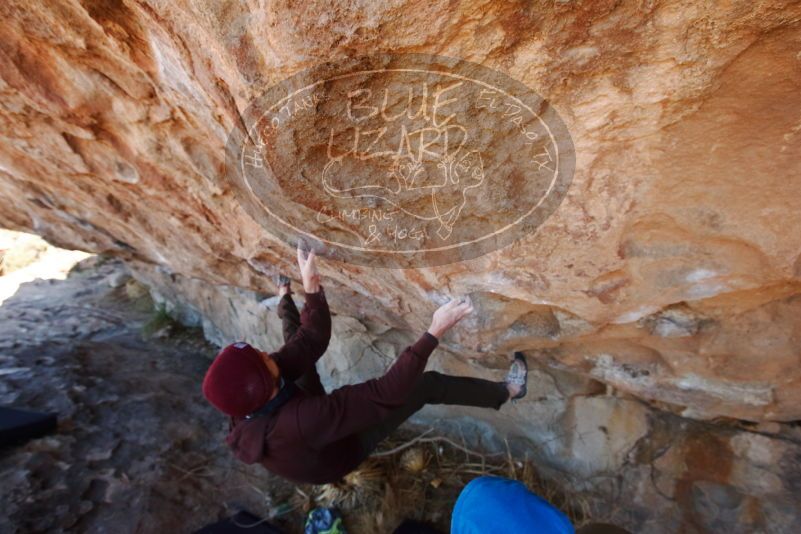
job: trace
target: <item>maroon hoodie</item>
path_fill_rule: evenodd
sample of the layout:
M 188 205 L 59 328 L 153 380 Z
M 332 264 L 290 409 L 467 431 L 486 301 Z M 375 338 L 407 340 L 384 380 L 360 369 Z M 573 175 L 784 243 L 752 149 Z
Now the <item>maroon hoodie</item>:
M 295 482 L 319 484 L 335 482 L 357 467 L 368 455 L 359 445 L 357 434 L 382 420 L 405 402 L 425 368 L 428 358 L 438 343 L 435 337 L 426 332 L 411 346 L 406 348 L 387 372 L 381 377 L 360 384 L 345 386 L 325 395 L 310 395 L 300 390 L 276 412 L 248 421 L 238 418 L 231 419 L 232 429 L 226 440 L 238 458 L 248 464 L 259 462 L 270 471 Z M 276 362 L 285 381 L 290 382 L 296 380 L 314 365 L 326 350 L 331 334 L 331 318 L 323 289 L 316 293 L 306 295 L 306 303 L 301 313 L 301 325 L 291 339 L 271 356 Z

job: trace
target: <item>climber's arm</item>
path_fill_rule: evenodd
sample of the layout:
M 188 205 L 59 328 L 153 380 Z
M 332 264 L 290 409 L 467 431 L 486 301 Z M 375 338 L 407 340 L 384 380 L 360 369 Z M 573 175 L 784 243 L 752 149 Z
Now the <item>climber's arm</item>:
M 284 379 L 289 382 L 294 381 L 311 369 L 326 350 L 331 336 L 331 317 L 324 291 L 320 283 L 316 262 L 316 255 L 313 250 L 306 254 L 299 245 L 297 251 L 297 258 L 306 297 L 306 302 L 300 316 L 300 327 L 281 349 L 270 355 L 276 362 Z
M 435 337 L 426 331 L 416 343 L 406 348 L 387 372 L 379 378 L 358 384 L 341 387 L 328 395 L 308 397 L 302 400 L 298 410 L 297 422 L 301 434 L 306 442 L 314 447 L 320 447 L 362 430 L 381 421 L 406 401 L 425 368 L 428 358 L 439 342 Z
M 298 412 L 298 423 L 301 435 L 313 446 L 322 446 L 362 430 L 381 421 L 392 411 L 405 403 L 425 368 L 428 358 L 438 344 L 438 338 L 465 316 L 474 310 L 469 300 L 459 301 L 454 300 L 439 308 L 434 314 L 430 328 L 412 345 L 406 348 L 389 370 L 382 377 L 359 384 L 340 388 L 328 395 L 304 399 Z
M 279 367 L 282 378 L 288 382 L 296 380 L 308 371 L 325 352 L 329 343 L 331 332 L 331 317 L 323 288 L 319 284 L 315 293 L 306 293 L 306 301 L 300 316 L 300 326 L 290 339 L 277 351 L 270 355 Z

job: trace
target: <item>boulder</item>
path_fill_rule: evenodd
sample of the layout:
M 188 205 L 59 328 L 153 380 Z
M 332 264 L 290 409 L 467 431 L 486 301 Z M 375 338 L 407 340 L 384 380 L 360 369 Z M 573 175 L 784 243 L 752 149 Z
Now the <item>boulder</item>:
M 795 333 L 801 328 L 801 235 L 786 230 L 799 226 L 799 107 L 801 96 L 797 53 L 801 36 L 797 3 L 776 0 L 724 10 L 704 2 L 613 3 L 530 5 L 499 2 L 352 4 L 274 2 L 258 10 L 236 2 L 151 4 L 147 2 L 6 2 L 2 8 L 0 70 L 4 143 L 0 147 L 0 226 L 36 232 L 60 246 L 119 255 L 205 282 L 269 293 L 273 273 L 294 271 L 292 249 L 267 225 L 256 223 L 225 176 L 225 143 L 250 103 L 286 77 L 322 62 L 378 53 L 434 52 L 470 61 L 519 82 L 543 97 L 563 119 L 575 147 L 575 174 L 561 202 L 539 228 L 506 246 L 466 261 L 404 270 L 377 269 L 334 260 L 321 262 L 335 312 L 419 333 L 438 302 L 450 294 L 470 294 L 481 303 L 482 315 L 446 343 L 462 352 L 544 351 L 552 362 L 610 383 L 641 398 L 670 403 L 694 416 L 786 421 L 801 418 L 801 377 Z M 473 154 L 457 168 L 480 177 L 480 158 Z
M 280 342 L 280 331 L 270 307 L 277 272 L 296 276 L 293 239 L 242 198 L 241 184 L 230 176 L 231 138 L 246 132 L 254 102 L 320 66 L 331 69 L 361 56 L 431 54 L 463 60 L 492 77 L 543 97 L 542 111 L 565 128 L 574 170 L 536 225 L 480 255 L 392 268 L 364 264 L 321 249 L 321 273 L 334 316 L 334 341 L 324 366 L 326 386 L 332 387 L 378 374 L 425 328 L 434 309 L 452 295 L 471 295 L 478 311 L 442 340 L 431 367 L 476 376 L 501 378 L 512 350 L 526 351 L 541 380 L 528 401 L 494 415 L 437 407 L 427 417 L 469 418 L 473 424 L 533 440 L 556 468 L 599 478 L 625 464 L 660 433 L 643 406 L 697 420 L 677 439 L 627 471 L 629 487 L 655 479 L 656 488 L 637 497 L 660 506 L 660 491 L 673 495 L 686 515 L 676 523 L 698 529 L 735 522 L 753 510 L 753 500 L 789 491 L 770 475 L 755 483 L 754 475 L 765 461 L 798 465 L 794 453 L 775 451 L 756 438 L 704 440 L 705 421 L 738 420 L 779 431 L 801 418 L 801 372 L 798 334 L 801 330 L 801 196 L 801 70 L 801 3 L 784 0 L 721 5 L 700 1 L 523 3 L 489 0 L 412 2 L 274 2 L 259 6 L 242 2 L 9 0 L 0 5 L 0 226 L 38 234 L 58 246 L 120 256 L 172 314 L 203 329 L 218 344 L 241 338 L 269 349 Z M 472 196 L 465 188 L 445 198 L 458 206 L 447 218 L 413 201 L 401 205 L 416 217 L 438 217 L 440 238 L 460 234 L 453 217 L 464 217 L 468 229 L 501 224 L 507 203 L 528 199 L 525 176 L 513 171 L 517 149 L 493 144 L 495 125 L 473 124 L 491 150 L 417 161 L 370 162 L 371 178 L 382 171 L 400 183 L 419 179 L 427 187 L 441 174 L 453 184 L 462 179 L 472 187 L 491 179 L 500 186 Z M 318 184 L 313 176 L 287 183 L 294 160 L 304 169 L 318 164 L 320 125 L 337 116 L 324 100 L 303 102 L 304 117 L 289 134 L 252 142 L 280 141 L 277 159 L 258 185 L 268 202 L 300 222 L 312 220 L 322 191 L 342 194 L 348 173 L 364 154 L 337 161 Z M 792 503 L 778 501 L 766 514 L 790 529 Z M 703 465 L 706 450 L 720 451 L 729 464 L 724 475 Z M 395 189 L 347 217 L 384 217 L 370 204 L 394 201 Z M 595 426 L 603 429 L 582 443 L 583 430 Z M 571 463 L 578 456 L 594 459 L 589 467 Z M 342 211 L 335 230 L 348 230 Z

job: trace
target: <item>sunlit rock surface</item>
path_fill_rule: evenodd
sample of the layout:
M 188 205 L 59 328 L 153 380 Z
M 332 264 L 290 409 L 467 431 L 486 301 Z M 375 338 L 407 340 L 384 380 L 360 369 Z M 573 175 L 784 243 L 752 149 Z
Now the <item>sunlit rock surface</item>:
M 384 270 L 322 260 L 322 269 L 337 328 L 328 366 L 330 386 L 382 370 L 400 344 L 425 329 L 431 311 L 450 294 L 470 294 L 478 312 L 444 341 L 434 364 L 451 371 L 501 377 L 510 350 L 523 350 L 545 370 L 581 381 L 590 397 L 603 393 L 611 399 L 573 402 L 558 425 L 585 424 L 591 410 L 622 434 L 608 439 L 608 454 L 593 467 L 564 464 L 575 473 L 616 465 L 643 430 L 643 418 L 630 402 L 641 401 L 692 419 L 732 418 L 763 424 L 801 420 L 801 209 L 801 4 L 789 1 L 717 4 L 706 2 L 353 2 L 273 3 L 257 8 L 238 2 L 3 2 L 0 11 L 0 226 L 34 232 L 63 247 L 115 254 L 133 262 L 168 295 L 177 279 L 187 281 L 171 300 L 190 303 L 196 319 L 218 341 L 247 337 L 268 345 L 277 342 L 276 330 L 265 330 L 253 303 L 251 319 L 227 304 L 232 292 L 272 295 L 272 275 L 280 271 L 295 275 L 293 251 L 249 216 L 224 178 L 225 142 L 251 101 L 275 83 L 323 61 L 369 53 L 437 53 L 485 65 L 524 83 L 553 104 L 570 131 L 576 151 L 576 172 L 563 203 L 537 232 L 508 247 L 467 262 L 414 270 Z M 751 504 L 715 487 L 735 475 L 715 473 L 697 490 L 684 485 L 685 499 L 706 499 L 727 514 L 747 513 Z M 536 435 L 547 411 L 535 396 L 515 407 L 515 425 L 498 414 L 486 422 L 503 431 Z M 588 454 L 597 442 L 568 441 L 552 455 Z M 689 455 L 704 449 L 704 439 L 671 445 Z M 220 290 L 227 297 L 200 303 L 201 294 Z M 733 470 L 746 448 L 730 446 Z
M 434 52 L 482 63 L 528 85 L 553 104 L 567 124 L 576 147 L 577 169 L 565 202 L 537 232 L 511 246 L 469 262 L 419 270 L 387 271 L 323 262 L 334 308 L 340 314 L 378 319 L 396 328 L 419 332 L 436 302 L 446 294 L 472 294 L 480 305 L 473 323 L 450 341 L 462 351 L 501 352 L 518 347 L 642 397 L 669 403 L 696 416 L 788 421 L 801 417 L 801 368 L 799 358 L 801 246 L 799 198 L 801 142 L 800 7 L 794 2 L 775 1 L 754 6 L 746 2 L 722 9 L 707 3 L 611 3 L 535 5 L 495 2 L 302 5 L 279 2 L 252 13 L 242 3 L 6 2 L 2 7 L 0 63 L 3 144 L 0 148 L 0 225 L 31 230 L 70 248 L 111 252 L 214 283 L 264 290 L 277 270 L 292 272 L 292 254 L 242 211 L 222 177 L 225 140 L 249 102 L 283 77 L 326 59 L 373 52 Z

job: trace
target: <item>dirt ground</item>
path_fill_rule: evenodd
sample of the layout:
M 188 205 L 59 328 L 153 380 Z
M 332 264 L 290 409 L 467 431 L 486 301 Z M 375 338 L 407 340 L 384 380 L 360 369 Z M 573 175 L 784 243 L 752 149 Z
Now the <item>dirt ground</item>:
M 189 532 L 243 507 L 262 515 L 275 515 L 294 493 L 294 487 L 268 475 L 263 469 L 241 465 L 233 460 L 222 440 L 227 422 L 203 400 L 199 385 L 214 351 L 198 331 L 186 330 L 156 311 L 143 288 L 128 278 L 120 264 L 94 257 L 80 263 L 65 280 L 38 280 L 22 284 L 0 307 L 0 404 L 54 412 L 60 417 L 56 434 L 0 451 L 0 507 L 0 532 Z M 279 520 L 288 532 L 299 531 L 300 511 Z
M 343 509 L 350 533 L 391 532 L 404 517 L 430 520 L 447 533 L 450 512 L 460 489 L 472 478 L 484 473 L 511 475 L 535 485 L 540 483 L 530 465 L 509 458 L 483 455 L 418 428 L 408 427 L 382 449 L 398 449 L 374 460 L 336 487 L 293 486 L 258 467 L 236 463 L 223 442 L 227 421 L 204 401 L 200 389 L 201 378 L 217 349 L 204 340 L 200 331 L 183 328 L 154 307 L 147 290 L 128 276 L 122 263 L 94 256 L 78 263 L 64 279 L 38 279 L 21 283 L 0 307 L 0 404 L 58 413 L 59 423 L 56 433 L 20 446 L 0 448 L 0 507 L 0 532 L 82 532 L 141 533 L 189 532 L 244 508 L 271 521 L 288 533 L 301 532 L 306 510 L 318 504 L 336 504 Z M 579 520 L 587 512 L 573 502 L 568 506 L 557 491 L 544 485 L 539 488 Z M 35 264 L 14 272 L 23 278 L 28 267 L 42 277 L 45 267 Z M 64 263 L 54 270 L 64 273 Z M 408 442 L 423 433 L 422 440 Z

